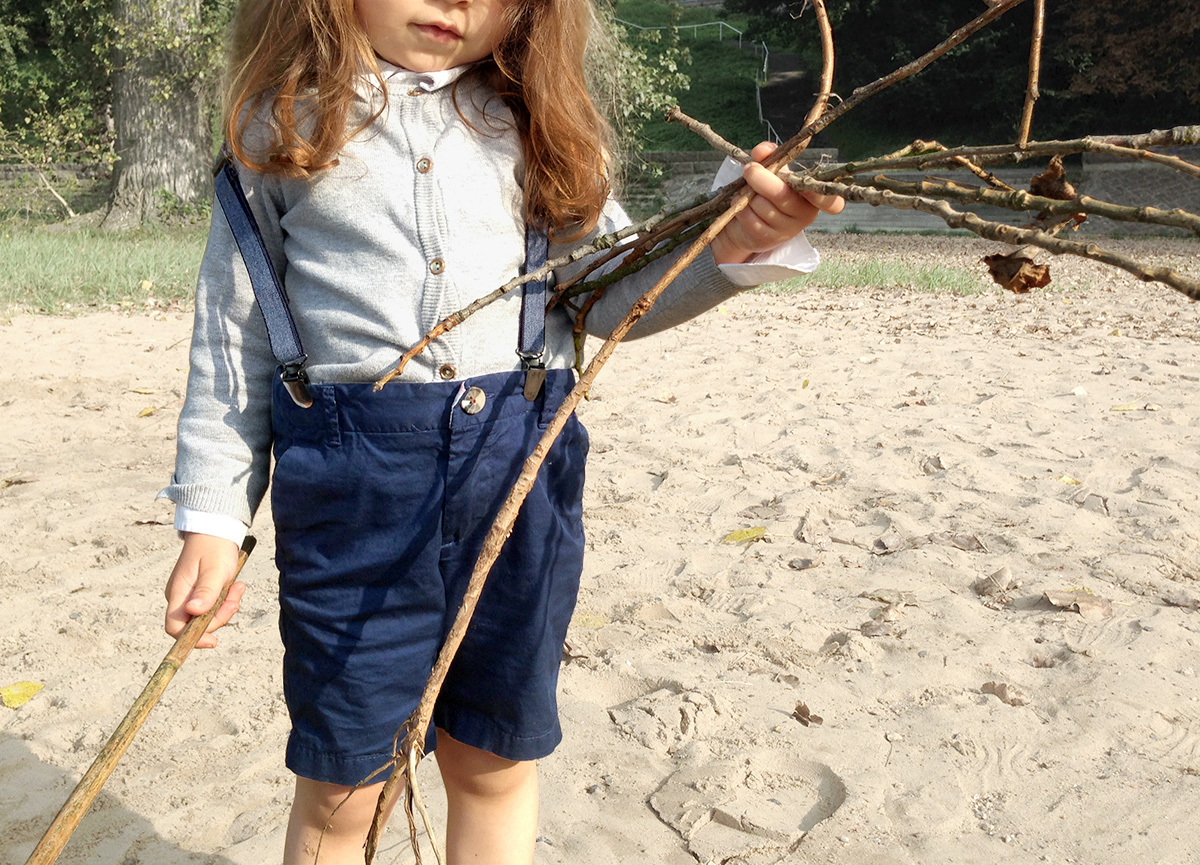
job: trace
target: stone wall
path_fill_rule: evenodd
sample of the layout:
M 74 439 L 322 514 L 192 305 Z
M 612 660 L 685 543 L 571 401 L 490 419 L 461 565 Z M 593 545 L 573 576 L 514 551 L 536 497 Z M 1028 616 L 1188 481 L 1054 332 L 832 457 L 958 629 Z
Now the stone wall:
M 1100 200 L 1127 205 L 1149 205 L 1164 209 L 1179 208 L 1200 214 L 1200 179 L 1167 166 L 1099 154 L 1083 154 L 1083 177 L 1078 185 L 1079 192 Z M 1117 234 L 1128 235 L 1155 234 L 1190 235 L 1186 230 L 1137 223 L 1117 222 L 1099 217 L 1090 217 L 1082 228 L 1094 234 Z M 1163 151 L 1195 164 L 1200 162 L 1200 147 L 1182 147 Z

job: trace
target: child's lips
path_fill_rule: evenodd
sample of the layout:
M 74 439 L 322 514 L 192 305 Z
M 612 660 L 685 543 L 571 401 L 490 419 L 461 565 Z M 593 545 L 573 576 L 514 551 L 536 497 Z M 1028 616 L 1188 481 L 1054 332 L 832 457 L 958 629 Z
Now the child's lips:
M 426 37 L 434 41 L 444 43 L 450 43 L 460 40 L 461 36 L 458 32 L 452 25 L 444 24 L 425 23 L 415 25 L 419 32 Z

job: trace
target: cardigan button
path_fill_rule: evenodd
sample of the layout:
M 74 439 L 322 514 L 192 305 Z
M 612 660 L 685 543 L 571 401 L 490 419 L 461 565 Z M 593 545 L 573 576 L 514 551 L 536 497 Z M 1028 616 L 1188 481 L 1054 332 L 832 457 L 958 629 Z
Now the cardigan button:
M 407 91 L 407 95 L 415 97 L 420 96 L 425 92 L 419 87 L 417 88 L 413 88 Z
M 443 259 L 439 258 L 436 258 L 429 262 L 429 271 L 435 275 L 439 275 L 443 273 L 445 269 L 445 263 Z
M 438 373 L 441 379 L 447 381 L 454 380 L 457 376 L 457 371 L 454 365 L 446 363 L 439 368 Z
M 423 157 L 416 162 L 416 168 L 419 173 L 427 173 L 432 169 L 433 165 L 432 160 Z

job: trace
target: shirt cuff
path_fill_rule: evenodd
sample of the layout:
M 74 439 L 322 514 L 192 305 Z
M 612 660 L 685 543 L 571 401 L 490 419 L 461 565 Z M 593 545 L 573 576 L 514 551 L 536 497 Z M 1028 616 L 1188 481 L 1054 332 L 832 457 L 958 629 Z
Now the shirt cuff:
M 230 540 L 239 546 L 243 543 L 247 532 L 247 527 L 240 519 L 222 514 L 209 513 L 182 506 L 176 506 L 174 525 L 176 531 L 210 535 Z
M 763 283 L 792 278 L 814 272 L 820 263 L 820 255 L 810 244 L 804 233 L 800 232 L 796 236 L 771 250 L 754 254 L 745 262 L 733 264 L 722 264 L 717 266 L 727 280 L 741 286 L 752 287 Z M 741 177 L 742 164 L 726 156 L 713 181 L 712 189 L 715 190 Z

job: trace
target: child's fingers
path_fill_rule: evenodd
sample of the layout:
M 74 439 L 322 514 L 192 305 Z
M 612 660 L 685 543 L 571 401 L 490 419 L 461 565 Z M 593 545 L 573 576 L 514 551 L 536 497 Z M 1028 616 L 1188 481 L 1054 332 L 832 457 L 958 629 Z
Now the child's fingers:
M 802 193 L 803 197 L 819 210 L 830 215 L 835 215 L 841 212 L 844 208 L 846 203 L 844 197 L 833 195 L 824 195 L 814 192 L 806 191 Z
M 784 197 L 784 190 L 803 197 L 818 210 L 834 216 L 844 210 L 845 202 L 842 197 L 834 195 L 824 195 L 814 192 L 795 193 L 789 185 L 766 169 L 753 169 L 748 165 L 743 174 L 751 188 L 760 195 L 775 200 L 775 196 Z M 751 155 L 755 162 L 761 162 L 777 149 L 777 145 L 771 142 L 762 142 L 751 151 Z M 779 185 L 772 184 L 764 177 L 760 177 L 760 173 L 775 179 Z M 755 180 L 764 185 L 761 190 Z M 756 175 L 753 180 L 751 174 Z
M 240 604 L 246 588 L 245 584 L 241 582 L 235 582 L 230 588 L 225 600 L 214 615 L 207 629 L 205 634 L 197 644 L 198 648 L 208 648 L 215 647 L 218 641 L 214 632 L 228 623 L 240 608 Z
M 800 215 L 812 206 L 805 196 L 795 191 L 784 180 L 767 169 L 755 163 L 751 163 L 745 167 L 743 175 L 748 185 L 760 199 L 764 199 L 784 215 L 794 217 Z

